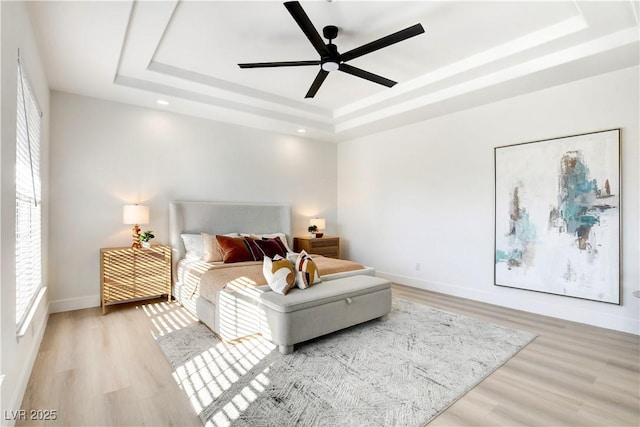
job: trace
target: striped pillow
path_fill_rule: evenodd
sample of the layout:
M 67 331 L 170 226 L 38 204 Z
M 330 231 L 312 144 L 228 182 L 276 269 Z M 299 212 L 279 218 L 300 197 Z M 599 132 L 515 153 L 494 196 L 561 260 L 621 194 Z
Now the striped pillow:
M 244 240 L 246 245 L 254 261 L 261 261 L 266 254 L 257 244 L 258 241 L 251 237 L 246 237 L 245 235 Z
M 313 285 L 321 282 L 317 267 L 315 263 L 309 255 L 303 249 L 300 253 L 295 264 L 296 278 L 297 286 L 301 289 L 305 289 Z

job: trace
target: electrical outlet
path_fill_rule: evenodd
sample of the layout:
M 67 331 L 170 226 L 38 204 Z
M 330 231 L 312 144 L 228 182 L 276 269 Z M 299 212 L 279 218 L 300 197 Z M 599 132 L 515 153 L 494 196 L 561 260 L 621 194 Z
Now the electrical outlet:
M 415 269 L 416 271 L 420 271 L 421 266 L 420 263 L 416 263 L 415 265 Z

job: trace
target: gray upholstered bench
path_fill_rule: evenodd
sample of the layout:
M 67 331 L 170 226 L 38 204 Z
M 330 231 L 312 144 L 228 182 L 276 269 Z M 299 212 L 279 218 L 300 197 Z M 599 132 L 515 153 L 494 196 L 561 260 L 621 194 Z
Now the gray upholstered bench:
M 260 295 L 259 300 L 262 317 L 260 328 L 262 335 L 279 346 L 279 351 L 283 354 L 291 353 L 295 344 L 370 320 L 388 314 L 391 309 L 391 293 L 390 282 L 384 279 L 362 275 L 321 282 L 304 290 L 294 288 L 286 296 L 273 292 L 266 292 Z

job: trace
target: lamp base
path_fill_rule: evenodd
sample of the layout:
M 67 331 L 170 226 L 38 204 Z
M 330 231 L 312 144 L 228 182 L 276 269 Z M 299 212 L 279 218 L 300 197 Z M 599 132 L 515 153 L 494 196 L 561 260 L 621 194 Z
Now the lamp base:
M 141 230 L 137 224 L 132 228 L 132 238 L 133 242 L 131 247 L 134 248 L 140 249 L 141 247 L 140 240 L 140 232 Z

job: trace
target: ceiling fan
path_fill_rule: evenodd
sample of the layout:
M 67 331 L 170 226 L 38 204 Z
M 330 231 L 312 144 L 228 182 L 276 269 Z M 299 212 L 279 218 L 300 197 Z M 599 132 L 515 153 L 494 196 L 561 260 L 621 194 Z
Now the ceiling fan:
M 421 24 L 417 24 L 341 54 L 339 53 L 336 45 L 331 42 L 338 36 L 338 27 L 330 25 L 323 28 L 323 36 L 330 41 L 326 45 L 298 1 L 290 1 L 283 4 L 287 9 L 320 56 L 320 60 L 246 63 L 238 64 L 240 68 L 261 68 L 321 65 L 321 68 L 307 93 L 305 98 L 313 98 L 330 72 L 338 70 L 388 87 L 394 86 L 396 82 L 345 63 L 351 60 L 407 39 L 424 33 L 424 29 Z

